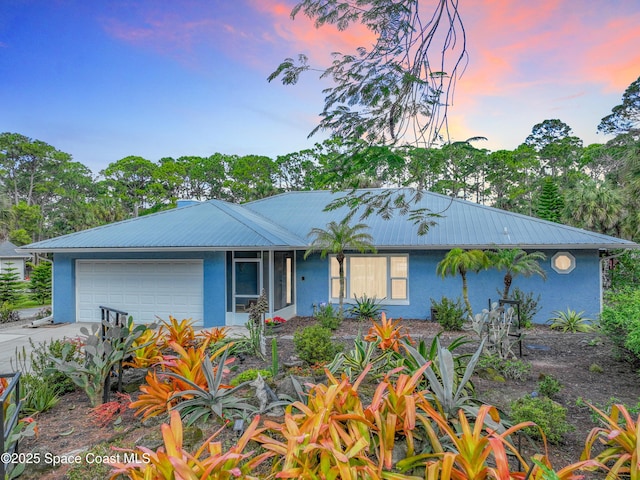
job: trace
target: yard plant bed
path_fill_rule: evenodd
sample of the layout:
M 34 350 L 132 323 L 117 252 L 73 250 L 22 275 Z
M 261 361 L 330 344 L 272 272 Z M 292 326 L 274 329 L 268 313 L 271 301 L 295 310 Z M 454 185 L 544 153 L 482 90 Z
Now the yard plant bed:
M 522 360 L 531 364 L 531 371 L 527 379 L 522 381 L 489 379 L 475 374 L 473 380 L 478 398 L 508 413 L 510 402 L 536 391 L 541 377 L 552 376 L 563 386 L 552 399 L 567 409 L 567 420 L 573 427 L 558 444 L 549 445 L 550 460 L 556 469 L 579 460 L 587 435 L 595 425 L 587 403 L 603 406 L 615 400 L 633 408 L 640 402 L 640 385 L 637 367 L 620 358 L 608 339 L 596 333 L 561 333 L 542 326 L 536 326 L 525 332 Z M 36 452 L 63 455 L 94 447 L 102 442 L 111 441 L 121 447 L 133 447 L 146 434 L 153 430 L 159 431 L 160 420 L 152 419 L 144 424 L 128 409 L 115 425 L 100 426 L 92 420 L 89 403 L 84 393 L 78 391 L 64 396 L 54 408 L 36 417 L 40 432 L 37 437 L 23 441 L 20 446 L 20 452 Z M 295 318 L 285 323 L 277 333 L 278 353 L 281 364 L 294 355 L 292 336 L 296 330 L 314 323 L 313 318 Z M 28 469 L 22 478 L 60 479 L 65 478 L 103 478 L 93 470 L 79 471 L 63 465 L 56 470 L 45 472 Z M 366 335 L 371 323 L 346 319 L 334 334 L 335 338 L 349 348 L 357 336 Z M 440 326 L 432 322 L 416 320 L 403 320 L 402 324 L 414 340 L 424 339 L 429 342 L 441 331 Z M 269 368 L 272 359 L 263 360 L 252 356 L 244 356 L 242 363 L 236 360 L 237 372 L 251 368 Z M 442 344 L 447 344 L 468 332 L 441 332 Z M 315 375 L 310 381 L 317 381 L 320 369 L 297 368 L 294 373 Z M 222 434 L 223 444 L 231 447 L 236 437 L 230 429 Z M 539 443 L 525 441 L 523 445 L 524 452 L 531 453 L 541 448 Z M 209 424 L 202 429 L 204 438 L 217 429 L 220 424 Z M 478 344 L 474 337 L 474 342 L 465 346 L 466 351 L 473 352 Z M 586 478 L 600 478 L 604 474 L 598 473 Z M 130 396 L 134 401 L 138 395 L 134 391 Z

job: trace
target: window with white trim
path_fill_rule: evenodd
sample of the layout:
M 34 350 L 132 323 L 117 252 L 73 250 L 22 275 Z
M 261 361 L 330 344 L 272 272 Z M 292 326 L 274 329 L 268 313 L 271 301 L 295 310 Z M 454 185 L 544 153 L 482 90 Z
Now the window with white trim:
M 554 270 L 560 274 L 567 274 L 571 272 L 575 269 L 576 264 L 575 257 L 571 253 L 567 252 L 558 252 L 551 258 L 551 265 Z
M 349 255 L 344 260 L 345 289 L 344 296 L 346 300 L 365 295 L 370 298 L 374 297 L 379 300 L 385 299 L 385 303 L 404 302 L 408 299 L 408 255 Z M 330 256 L 330 287 L 332 300 L 337 300 L 339 296 L 340 280 L 339 265 L 335 256 Z

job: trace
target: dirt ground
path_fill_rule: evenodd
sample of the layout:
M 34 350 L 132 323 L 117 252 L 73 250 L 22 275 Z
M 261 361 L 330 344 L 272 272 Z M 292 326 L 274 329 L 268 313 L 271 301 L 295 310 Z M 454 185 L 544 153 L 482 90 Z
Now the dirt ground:
M 562 444 L 549 446 L 553 467 L 558 468 L 579 460 L 588 433 L 595 425 L 588 409 L 583 402 L 604 405 L 613 397 L 626 405 L 635 406 L 640 402 L 640 384 L 637 367 L 619 358 L 609 340 L 595 333 L 559 333 L 540 325 L 526 331 L 523 343 L 523 360 L 532 364 L 532 371 L 528 380 L 521 382 L 509 380 L 503 383 L 474 377 L 478 399 L 506 410 L 510 401 L 533 392 L 541 375 L 553 375 L 564 387 L 554 399 L 568 409 L 567 418 L 575 429 L 566 435 Z M 134 444 L 148 428 L 142 427 L 131 411 L 127 412 L 119 425 L 100 427 L 90 419 L 88 401 L 81 391 L 64 396 L 55 408 L 37 417 L 40 432 L 37 438 L 26 441 L 19 447 L 22 452 L 50 452 L 60 455 L 90 447 L 106 440 L 119 438 L 123 444 Z M 291 337 L 296 329 L 310 324 L 312 319 L 298 318 L 289 321 L 277 335 L 281 363 L 294 353 Z M 423 338 L 430 341 L 440 330 L 439 325 L 429 322 L 404 319 L 403 323 L 415 341 Z M 346 319 L 335 336 L 347 346 L 359 334 L 366 334 L 369 324 Z M 65 478 L 66 467 L 49 473 L 31 471 L 25 478 L 59 479 Z M 247 356 L 240 367 L 241 371 L 248 368 L 268 368 L 270 358 L 266 362 Z M 443 343 L 447 343 L 465 332 L 442 332 Z M 541 449 L 538 444 L 530 449 Z

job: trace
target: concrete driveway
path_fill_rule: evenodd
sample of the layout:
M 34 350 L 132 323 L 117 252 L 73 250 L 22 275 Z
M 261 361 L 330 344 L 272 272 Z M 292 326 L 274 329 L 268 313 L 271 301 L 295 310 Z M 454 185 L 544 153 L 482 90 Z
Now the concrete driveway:
M 15 368 L 15 363 L 16 351 L 22 351 L 23 347 L 27 352 L 31 351 L 30 339 L 36 345 L 46 341 L 48 344 L 51 340 L 69 338 L 74 338 L 80 335 L 80 328 L 83 326 L 90 328 L 90 324 L 84 323 L 53 324 L 34 328 L 28 328 L 28 324 L 4 326 L 0 330 L 0 373 L 9 373 L 16 370 L 10 366 L 12 359 Z

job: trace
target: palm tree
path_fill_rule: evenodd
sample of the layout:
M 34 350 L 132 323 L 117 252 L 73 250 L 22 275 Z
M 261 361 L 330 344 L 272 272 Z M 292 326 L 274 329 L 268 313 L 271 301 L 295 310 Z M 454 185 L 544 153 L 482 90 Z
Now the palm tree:
M 343 303 L 345 288 L 344 268 L 345 250 L 356 250 L 362 253 L 369 251 L 375 253 L 376 249 L 373 245 L 373 238 L 370 234 L 363 231 L 369 227 L 362 223 L 350 226 L 346 219 L 339 223 L 332 221 L 327 225 L 327 229 L 313 228 L 310 232 L 308 236 L 313 238 L 311 245 L 304 254 L 305 259 L 314 252 L 320 252 L 321 258 L 325 258 L 329 254 L 335 254 L 339 267 L 339 312 L 341 318 L 343 314 Z
M 622 223 L 626 215 L 622 190 L 614 188 L 608 183 L 599 184 L 593 181 L 589 181 L 577 186 L 568 192 L 565 209 L 566 215 L 572 225 L 605 234 L 620 236 L 622 228 Z
M 528 253 L 521 249 L 517 248 L 511 249 L 502 249 L 490 250 L 486 252 L 492 267 L 500 271 L 505 270 L 504 283 L 503 299 L 508 299 L 509 295 L 509 291 L 514 277 L 519 276 L 529 277 L 535 274 L 540 276 L 546 280 L 546 274 L 538 262 L 546 259 L 546 255 L 541 252 L 536 252 Z
M 462 279 L 462 293 L 468 315 L 472 315 L 473 312 L 468 297 L 468 287 L 466 273 L 470 271 L 478 272 L 489 267 L 489 261 L 485 253 L 480 250 L 464 250 L 460 248 L 452 248 L 437 266 L 437 274 L 444 278 L 447 276 L 455 276 L 459 273 Z

